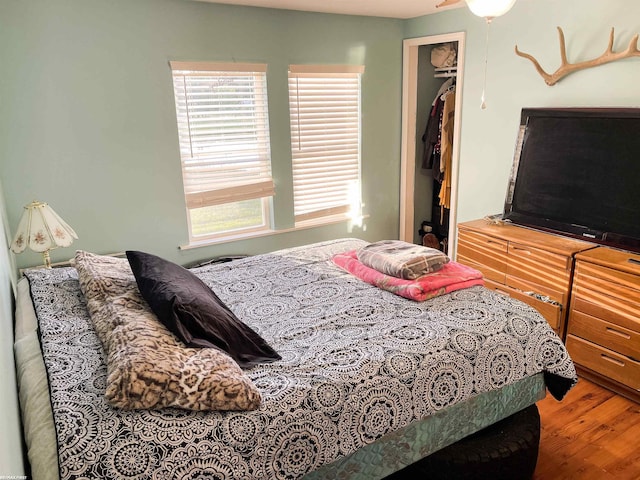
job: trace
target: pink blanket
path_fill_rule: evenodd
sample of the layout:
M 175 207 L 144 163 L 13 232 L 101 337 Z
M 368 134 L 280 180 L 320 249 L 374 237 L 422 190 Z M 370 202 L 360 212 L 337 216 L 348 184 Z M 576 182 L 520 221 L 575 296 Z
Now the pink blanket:
M 387 275 L 364 265 L 357 258 L 356 249 L 335 255 L 332 259 L 333 263 L 362 280 L 375 286 L 403 297 L 417 301 L 422 301 L 457 290 L 477 285 L 483 285 L 484 281 L 481 272 L 456 262 L 450 262 L 446 264 L 439 270 L 422 276 L 414 280 L 407 280 Z

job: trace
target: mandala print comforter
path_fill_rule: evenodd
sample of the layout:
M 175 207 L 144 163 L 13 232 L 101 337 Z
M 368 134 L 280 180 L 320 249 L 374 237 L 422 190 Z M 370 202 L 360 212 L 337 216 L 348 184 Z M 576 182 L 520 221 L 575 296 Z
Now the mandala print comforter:
M 281 354 L 283 360 L 246 371 L 261 392 L 264 401 L 258 410 L 249 412 L 196 412 L 173 409 L 122 412 L 109 406 L 104 399 L 106 368 L 102 347 L 92 328 L 74 268 L 32 271 L 28 274 L 39 323 L 57 433 L 61 478 L 158 479 L 295 479 L 371 443 L 384 440 L 384 435 L 482 392 L 493 390 L 544 371 L 548 389 L 559 399 L 576 382 L 575 369 L 561 341 L 538 313 L 524 304 L 477 286 L 421 302 L 414 302 L 373 287 L 344 272 L 330 262 L 332 255 L 364 246 L 363 240 L 344 239 L 276 252 L 194 270 L 242 320 L 251 326 Z

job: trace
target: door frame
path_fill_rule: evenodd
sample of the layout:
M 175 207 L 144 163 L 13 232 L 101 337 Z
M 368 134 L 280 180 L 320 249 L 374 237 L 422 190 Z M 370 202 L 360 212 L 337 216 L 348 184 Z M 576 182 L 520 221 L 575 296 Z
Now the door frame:
M 451 42 L 458 42 L 455 112 L 454 132 L 452 150 L 452 175 L 451 196 L 448 238 L 448 255 L 455 260 L 456 246 L 456 227 L 458 196 L 459 153 L 460 140 L 463 72 L 464 68 L 465 32 L 452 33 L 414 38 L 403 40 L 402 118 L 401 165 L 400 188 L 400 210 L 399 239 L 413 244 L 414 233 L 415 193 L 416 142 L 418 75 L 418 52 L 420 46 Z

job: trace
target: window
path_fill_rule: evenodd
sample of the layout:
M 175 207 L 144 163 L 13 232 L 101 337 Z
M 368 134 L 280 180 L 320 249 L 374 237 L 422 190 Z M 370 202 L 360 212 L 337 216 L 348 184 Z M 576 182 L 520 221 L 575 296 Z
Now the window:
M 173 78 L 183 182 L 189 222 L 190 240 L 199 240 L 217 236 L 269 228 L 269 198 L 274 195 L 274 185 L 271 174 L 271 166 L 266 83 L 266 64 L 243 64 L 170 62 Z
M 291 65 L 289 69 L 289 96 L 293 170 L 294 212 L 296 224 L 336 215 L 345 216 L 359 209 L 360 189 L 360 77 L 364 70 L 363 66 L 333 66 Z

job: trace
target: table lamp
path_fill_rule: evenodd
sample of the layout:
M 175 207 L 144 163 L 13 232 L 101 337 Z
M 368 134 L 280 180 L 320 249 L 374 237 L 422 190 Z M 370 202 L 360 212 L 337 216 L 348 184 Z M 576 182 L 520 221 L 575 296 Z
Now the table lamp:
M 45 268 L 51 268 L 49 251 L 58 247 L 67 247 L 71 245 L 74 239 L 78 238 L 74 230 L 63 220 L 56 213 L 47 203 L 34 201 L 24 207 L 25 210 L 21 218 L 15 235 L 10 247 L 11 251 L 15 253 L 21 253 L 28 247 L 32 250 L 43 254 Z

